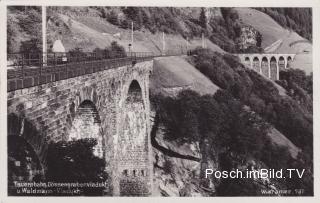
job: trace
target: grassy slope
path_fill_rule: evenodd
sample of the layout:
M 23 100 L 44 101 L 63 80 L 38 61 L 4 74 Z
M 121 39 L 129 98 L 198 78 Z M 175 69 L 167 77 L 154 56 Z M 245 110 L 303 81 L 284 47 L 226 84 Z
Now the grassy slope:
M 160 91 L 160 92 L 171 95 L 179 89 L 190 88 L 202 94 L 214 94 L 218 87 L 185 60 L 181 57 L 174 57 L 162 58 L 162 57 L 155 60 L 154 72 L 151 79 L 151 84 L 152 92 Z M 70 28 L 71 34 L 62 39 L 67 51 L 76 47 L 80 47 L 85 50 L 89 51 L 97 47 L 103 48 L 110 45 L 111 41 L 116 41 L 126 48 L 131 39 L 130 30 L 122 29 L 96 17 L 88 17 L 80 18 L 73 18 Z M 162 45 L 161 41 L 162 37 L 161 33 L 155 34 L 145 31 L 134 31 L 134 51 L 149 51 L 157 53 L 161 53 Z M 166 50 L 175 50 L 177 51 L 181 49 L 180 45 L 186 45 L 187 41 L 180 36 L 176 35 L 166 35 Z M 211 49 L 223 53 L 225 52 L 207 39 L 207 46 Z M 189 44 L 190 49 L 201 45 L 201 40 L 194 39 Z M 59 13 L 59 16 L 67 25 L 69 17 Z M 121 33 L 121 38 L 114 37 L 114 33 Z M 53 38 L 58 36 L 52 36 Z
M 270 137 L 271 141 L 279 146 L 282 146 L 287 147 L 288 150 L 292 157 L 296 158 L 298 154 L 301 150 L 290 141 L 289 139 L 276 129 L 272 127 L 269 130 L 268 136 Z
M 131 41 L 131 34 L 130 30 L 122 29 L 107 22 L 102 20 L 98 17 L 80 17 L 76 18 L 71 18 L 72 25 L 70 26 L 71 34 L 63 37 L 62 41 L 64 44 L 67 51 L 76 47 L 80 47 L 88 51 L 92 50 L 97 47 L 103 48 L 109 45 L 112 41 L 116 41 L 120 44 L 126 48 Z M 134 36 L 133 51 L 149 51 L 157 53 L 160 53 L 162 46 L 162 34 L 160 33 L 152 34 L 147 31 L 144 30 L 140 31 L 135 31 Z M 181 47 L 186 49 L 187 43 L 185 39 L 178 35 L 165 35 L 166 46 L 166 50 L 175 51 L 181 51 Z M 194 48 L 201 45 L 201 39 L 194 39 L 189 42 L 189 48 Z M 214 44 L 207 40 L 207 47 L 211 49 L 219 52 L 223 52 L 223 50 Z M 59 14 L 60 19 L 67 24 L 70 17 L 62 14 Z M 120 38 L 112 36 L 117 33 L 121 33 L 121 37 Z M 53 35 L 50 37 L 54 40 L 60 37 L 57 35 Z
M 182 57 L 162 57 L 154 59 L 154 69 L 153 73 L 151 77 L 150 86 L 151 92 L 156 93 L 163 93 L 171 96 L 175 92 L 182 89 L 191 89 L 201 94 L 213 94 L 220 88 L 214 84 L 205 76 L 189 63 Z
M 295 69 L 296 68 L 304 70 L 308 75 L 312 70 L 312 43 L 305 43 L 306 40 L 294 32 L 284 29 L 269 16 L 261 12 L 254 9 L 246 8 L 234 8 L 238 11 L 240 19 L 246 24 L 251 25 L 261 33 L 263 38 L 262 45 L 263 48 L 269 47 L 271 48 L 267 51 L 273 53 L 293 53 L 298 54 L 292 65 Z M 275 46 L 269 46 L 273 44 Z M 306 54 L 307 51 L 310 54 Z
M 176 94 L 176 92 L 182 89 L 192 89 L 202 94 L 214 94 L 219 87 L 213 83 L 182 57 L 171 57 L 163 58 L 162 57 L 155 59 L 154 71 L 151 77 L 150 86 L 152 93 L 160 92 L 166 95 L 172 96 Z M 131 38 L 129 30 L 122 29 L 99 19 L 95 17 L 82 18 L 72 19 L 72 23 L 71 30 L 74 36 L 70 37 L 68 41 L 65 41 L 67 49 L 71 49 L 77 46 L 82 46 L 88 50 L 98 47 L 102 48 L 109 45 L 114 40 L 125 46 L 130 42 Z M 161 49 L 161 34 L 152 34 L 146 31 L 136 31 L 134 34 L 135 41 L 134 46 L 134 51 L 148 51 L 159 52 Z M 269 134 L 269 135 L 274 143 L 281 145 L 287 146 L 292 155 L 296 156 L 298 149 L 283 135 L 274 128 Z M 179 45 L 188 43 L 181 36 L 173 35 L 166 35 L 166 46 L 168 50 L 179 49 Z M 214 44 L 208 41 L 208 47 L 221 53 L 224 51 Z M 201 39 L 190 42 L 190 46 L 195 47 L 201 45 Z M 277 39 L 275 35 L 269 38 L 265 37 L 266 44 Z M 69 17 L 60 14 L 62 20 L 67 23 Z M 112 35 L 116 33 L 121 33 L 121 40 Z M 282 88 L 276 85 L 281 95 L 285 94 Z M 280 29 L 279 33 L 284 32 L 280 25 L 275 25 L 275 28 Z
M 235 9 L 238 13 L 240 18 L 243 23 L 248 24 L 252 26 L 259 31 L 262 35 L 263 39 L 262 43 L 262 47 L 264 48 L 270 45 L 279 39 L 284 37 L 288 35 L 289 33 L 290 32 L 284 29 L 270 17 L 267 15 L 261 12 L 254 9 L 246 8 L 235 8 Z

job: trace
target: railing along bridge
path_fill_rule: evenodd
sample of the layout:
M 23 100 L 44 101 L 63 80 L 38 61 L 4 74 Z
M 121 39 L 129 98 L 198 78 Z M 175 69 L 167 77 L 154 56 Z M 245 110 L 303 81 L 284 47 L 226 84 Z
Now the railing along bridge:
M 8 54 L 7 76 L 8 92 L 16 90 L 40 85 L 48 83 L 93 73 L 119 67 L 123 66 L 132 65 L 139 62 L 151 60 L 156 57 L 164 56 L 161 54 L 155 54 L 151 52 L 113 52 L 103 53 L 85 52 L 73 53 L 69 52 L 67 53 L 20 53 Z M 180 52 L 168 52 L 165 56 L 169 56 L 187 54 L 182 51 Z

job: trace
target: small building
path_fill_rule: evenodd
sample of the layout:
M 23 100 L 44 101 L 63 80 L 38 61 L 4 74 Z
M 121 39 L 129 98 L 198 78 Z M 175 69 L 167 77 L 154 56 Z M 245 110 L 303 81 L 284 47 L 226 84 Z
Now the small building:
M 62 43 L 61 40 L 57 40 L 53 43 L 52 52 L 58 53 L 56 52 L 61 52 L 65 53 L 66 52 L 65 48 Z
M 60 39 L 56 40 L 53 44 L 52 51 L 54 53 L 59 53 L 61 54 L 58 54 L 58 58 L 60 58 L 57 60 L 62 60 L 60 61 L 65 62 L 67 61 L 66 51 L 64 46 L 63 45 L 61 40 Z

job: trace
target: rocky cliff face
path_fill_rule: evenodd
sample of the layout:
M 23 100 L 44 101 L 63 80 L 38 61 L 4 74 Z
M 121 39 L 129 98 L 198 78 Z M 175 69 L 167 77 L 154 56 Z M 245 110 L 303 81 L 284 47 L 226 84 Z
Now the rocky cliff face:
M 200 146 L 200 142 L 186 143 L 179 143 L 175 141 L 169 141 L 164 138 L 164 128 L 156 119 L 152 119 L 151 125 L 153 126 L 151 134 L 153 149 L 154 178 L 153 183 L 153 196 L 212 196 L 215 192 L 215 184 L 209 179 L 204 179 L 204 168 L 208 168 L 217 169 L 217 163 L 213 163 L 212 161 L 206 161 L 201 152 Z M 153 111 L 152 115 L 154 118 L 155 114 Z
M 206 158 L 207 150 L 206 151 L 205 141 L 200 148 L 200 142 L 186 143 L 180 143 L 171 140 L 167 140 L 164 135 L 165 127 L 155 119 L 151 119 L 152 120 L 151 125 L 153 126 L 151 134 L 152 139 L 154 172 L 153 181 L 153 196 L 169 196 L 174 197 L 179 196 L 198 197 L 217 196 L 217 190 L 223 180 L 211 177 L 209 178 L 205 178 L 205 169 L 211 169 L 214 171 L 221 170 L 218 160 L 214 161 Z M 278 195 L 277 192 L 281 187 L 277 181 L 269 178 L 259 177 L 253 177 L 249 179 L 259 195 L 262 190 L 267 191 L 269 195 Z M 241 170 L 239 171 L 251 170 L 256 173 L 266 167 L 261 161 L 248 158 L 247 160 L 243 160 L 238 163 L 233 170 Z M 237 160 L 237 156 L 235 153 L 232 159 Z M 152 118 L 155 116 L 155 112 L 152 112 Z

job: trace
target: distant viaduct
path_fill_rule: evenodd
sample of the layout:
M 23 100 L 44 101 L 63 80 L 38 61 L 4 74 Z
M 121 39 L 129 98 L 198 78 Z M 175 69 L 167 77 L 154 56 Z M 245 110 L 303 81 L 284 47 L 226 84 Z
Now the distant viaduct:
M 246 66 L 254 70 L 272 80 L 279 80 L 279 74 L 280 70 L 288 69 L 290 67 L 290 63 L 294 60 L 295 56 L 295 54 L 238 54 L 237 56 L 239 57 L 241 62 Z

